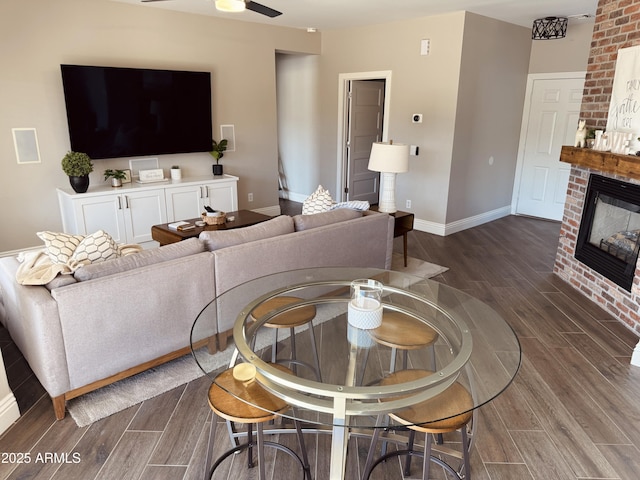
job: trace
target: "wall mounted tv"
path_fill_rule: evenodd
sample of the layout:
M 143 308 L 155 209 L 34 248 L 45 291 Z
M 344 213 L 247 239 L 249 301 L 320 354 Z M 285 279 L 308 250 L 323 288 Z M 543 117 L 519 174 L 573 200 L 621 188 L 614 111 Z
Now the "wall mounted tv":
M 71 65 L 61 65 L 63 85 L 71 147 L 73 151 L 84 152 L 94 159 L 211 151 L 212 146 L 211 83 L 211 74 L 206 72 L 177 71 Z

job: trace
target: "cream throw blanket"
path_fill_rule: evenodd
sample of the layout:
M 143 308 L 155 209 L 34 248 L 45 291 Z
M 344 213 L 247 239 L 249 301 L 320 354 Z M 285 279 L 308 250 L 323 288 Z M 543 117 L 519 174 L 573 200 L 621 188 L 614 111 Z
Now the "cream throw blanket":
M 66 264 L 54 263 L 50 258 L 45 249 L 23 252 L 21 252 L 17 258 L 20 263 L 16 273 L 16 281 L 22 285 L 44 285 L 50 282 L 59 274 L 72 274 L 85 264 L 75 261 L 70 261 Z M 132 244 L 119 245 L 120 256 L 124 256 L 139 252 L 143 249 L 140 245 Z

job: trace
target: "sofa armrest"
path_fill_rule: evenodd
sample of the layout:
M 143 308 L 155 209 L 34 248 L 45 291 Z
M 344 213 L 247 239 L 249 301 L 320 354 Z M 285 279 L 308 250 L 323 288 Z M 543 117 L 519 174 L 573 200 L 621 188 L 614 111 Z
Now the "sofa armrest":
M 28 286 L 17 284 L 15 276 L 19 263 L 14 257 L 5 257 L 0 259 L 0 292 L 4 306 L 4 324 L 16 345 L 48 394 L 53 397 L 60 395 L 69 390 L 69 381 L 64 344 L 57 306 L 48 289 L 43 286 Z

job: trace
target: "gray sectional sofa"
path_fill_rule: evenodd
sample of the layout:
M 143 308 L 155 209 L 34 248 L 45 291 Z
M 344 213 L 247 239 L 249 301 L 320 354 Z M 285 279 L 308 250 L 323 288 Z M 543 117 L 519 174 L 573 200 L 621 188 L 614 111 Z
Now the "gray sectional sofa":
M 52 400 L 57 419 L 65 417 L 65 401 L 190 352 L 190 328 L 198 314 L 213 298 L 250 279 L 287 270 L 329 266 L 352 266 L 390 268 L 393 243 L 393 218 L 386 214 L 338 209 L 316 215 L 280 216 L 254 226 L 235 230 L 203 232 L 200 237 L 100 263 L 90 264 L 42 286 L 18 285 L 15 277 L 20 264 L 15 257 L 0 258 L 0 319 Z M 217 315 L 210 337 L 204 339 L 212 350 L 226 348 L 235 316 Z

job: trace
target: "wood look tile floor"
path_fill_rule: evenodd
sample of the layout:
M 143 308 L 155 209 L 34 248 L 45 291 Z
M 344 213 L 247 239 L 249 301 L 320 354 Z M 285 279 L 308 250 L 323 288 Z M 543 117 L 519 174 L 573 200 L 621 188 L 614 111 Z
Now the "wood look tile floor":
M 511 216 L 443 238 L 417 231 L 409 234 L 409 255 L 450 268 L 435 279 L 460 289 L 488 303 L 510 323 L 518 335 L 523 349 L 523 364 L 514 382 L 502 395 L 480 410 L 477 441 L 472 454 L 472 472 L 474 480 L 542 480 L 613 479 L 636 480 L 640 478 L 640 368 L 628 364 L 638 338 L 613 318 L 552 274 L 560 227 L 557 222 Z M 86 427 L 78 428 L 69 416 L 56 423 L 50 401 L 5 330 L 0 328 L 0 344 L 9 380 L 23 415 L 0 439 L 0 479 L 100 479 L 173 480 L 202 479 L 211 416 L 207 401 L 208 380 L 200 379 Z M 306 435 L 314 479 L 328 479 L 328 435 Z M 271 479 L 300 478 L 298 469 L 278 454 L 267 453 L 267 471 Z M 364 439 L 352 440 L 346 473 L 349 480 L 359 478 L 368 446 Z M 256 468 L 248 471 L 243 460 L 235 460 L 225 468 L 225 478 L 244 479 L 257 478 Z M 387 462 L 371 478 L 403 479 L 397 462 Z M 230 447 L 224 428 L 218 428 L 214 446 L 214 456 Z M 17 464 L 9 453 L 29 454 L 31 463 Z M 298 213 L 300 205 L 284 201 L 282 213 Z M 432 478 L 446 478 L 442 469 L 432 467 Z M 422 475 L 416 460 L 410 479 Z M 401 239 L 396 239 L 395 251 L 402 251 Z

